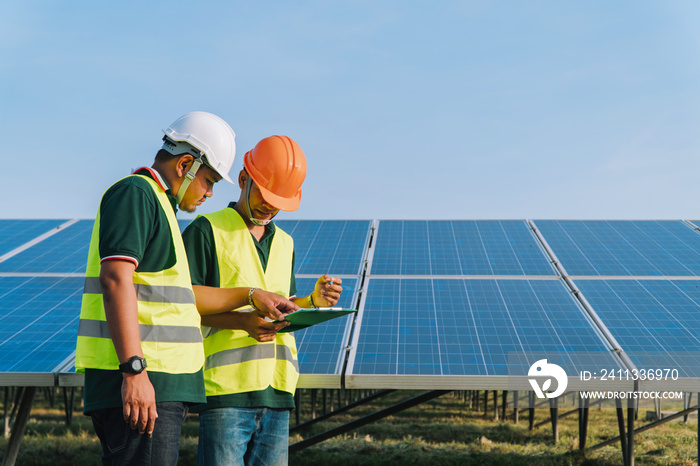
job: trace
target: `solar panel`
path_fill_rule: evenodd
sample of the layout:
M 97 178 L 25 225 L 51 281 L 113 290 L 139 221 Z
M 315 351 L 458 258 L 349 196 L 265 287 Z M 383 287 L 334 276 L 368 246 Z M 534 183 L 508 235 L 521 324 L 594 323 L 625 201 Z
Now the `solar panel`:
M 544 355 L 561 366 L 571 376 L 602 362 L 619 368 L 619 363 L 610 353 L 600 334 L 594 329 L 585 313 L 561 280 L 419 279 L 370 279 L 357 336 L 353 341 L 346 381 L 350 384 L 391 384 L 391 388 L 399 388 L 405 383 L 404 388 L 431 388 L 437 379 L 424 376 L 469 376 L 456 379 L 453 388 L 466 388 L 470 382 L 483 389 L 488 382 L 483 376 L 526 376 L 535 355 Z
M 682 221 L 579 221 L 537 220 L 535 224 L 567 272 L 573 276 L 700 276 L 700 235 Z
M 45 233 L 57 227 L 65 222 L 65 220 L 0 220 L 0 256 L 1 256 L 12 250 Z
M 84 272 L 86 268 L 89 245 L 94 222 L 93 220 L 83 220 L 75 223 L 61 230 L 57 233 L 36 244 L 22 252 L 0 263 L 0 272 L 5 273 L 77 273 Z
M 345 358 L 345 349 L 348 343 L 350 329 L 354 315 L 347 315 L 294 332 L 297 344 L 300 375 L 299 387 L 328 388 L 340 388 L 340 376 Z M 343 292 L 337 306 L 345 308 L 355 308 L 357 279 L 344 279 L 343 284 Z M 316 280 L 307 278 L 297 278 L 297 287 L 301 296 L 308 295 L 313 290 Z
M 295 263 L 296 273 L 302 275 L 331 273 L 337 275 L 359 275 L 365 258 L 365 251 L 369 236 L 371 223 L 367 220 L 281 220 L 274 223 L 293 237 L 295 246 Z
M 576 284 L 623 349 L 638 368 L 668 369 L 678 369 L 680 377 L 700 377 L 700 366 L 697 361 L 700 353 L 700 281 L 696 280 L 576 280 Z
M 508 275 L 556 275 L 555 271 L 535 236 L 524 221 L 479 221 L 457 220 L 431 221 L 407 220 L 379 221 L 371 271 L 371 275 L 485 275 L 489 276 Z
M 0 277 L 0 380 L 6 385 L 13 375 L 7 373 L 21 372 L 50 373 L 56 370 L 75 349 L 84 279 L 75 277 Z

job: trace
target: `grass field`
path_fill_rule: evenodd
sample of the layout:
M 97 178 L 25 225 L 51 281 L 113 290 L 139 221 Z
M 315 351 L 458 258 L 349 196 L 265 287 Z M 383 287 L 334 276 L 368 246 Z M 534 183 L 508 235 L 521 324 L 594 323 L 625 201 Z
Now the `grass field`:
M 462 465 L 469 464 L 492 465 L 619 465 L 622 461 L 619 444 L 584 453 L 578 451 L 578 417 L 575 415 L 559 420 L 559 443 L 553 441 L 551 423 L 529 431 L 527 414 L 521 414 L 520 423 L 494 421 L 492 411 L 486 417 L 482 411 L 471 410 L 465 400 L 456 394 L 449 394 L 306 449 L 290 456 L 290 465 Z M 38 393 L 19 456 L 17 465 L 78 465 L 82 466 L 99 465 L 101 450 L 88 418 L 77 412 L 70 427 L 66 425 L 62 406 L 51 407 L 43 393 Z M 693 417 L 687 424 L 676 420 L 635 436 L 635 465 L 697 465 L 697 418 Z M 364 406 L 358 407 L 329 421 L 320 422 L 299 433 L 295 432 L 290 436 L 290 444 L 383 408 L 420 392 L 398 391 Z M 591 446 L 618 434 L 615 410 L 607 408 L 591 408 L 587 444 Z M 180 453 L 180 465 L 195 464 L 198 423 L 197 417 L 191 414 L 183 426 Z M 309 419 L 309 398 L 306 392 L 302 407 L 302 421 Z M 549 409 L 536 409 L 536 422 L 545 421 L 549 418 Z M 7 439 L 0 441 L 0 451 L 5 451 Z M 569 402 L 559 412 L 567 411 L 574 406 Z M 639 418 L 643 420 L 646 409 L 642 407 Z M 636 428 L 646 423 L 639 420 Z

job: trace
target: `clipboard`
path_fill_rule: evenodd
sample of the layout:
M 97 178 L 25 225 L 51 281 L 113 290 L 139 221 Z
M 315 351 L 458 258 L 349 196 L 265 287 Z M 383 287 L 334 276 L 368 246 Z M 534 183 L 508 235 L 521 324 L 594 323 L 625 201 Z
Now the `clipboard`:
M 285 316 L 285 321 L 289 321 L 291 324 L 277 332 L 282 333 L 293 332 L 302 329 L 336 318 L 352 313 L 356 313 L 358 310 L 350 309 L 346 309 L 338 307 L 326 307 L 324 308 L 300 309 Z

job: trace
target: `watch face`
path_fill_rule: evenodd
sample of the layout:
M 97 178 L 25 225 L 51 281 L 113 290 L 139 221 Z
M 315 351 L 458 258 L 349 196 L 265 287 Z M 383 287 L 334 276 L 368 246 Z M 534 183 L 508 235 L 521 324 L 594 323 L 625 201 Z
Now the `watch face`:
M 143 365 L 141 360 L 139 359 L 135 359 L 131 362 L 132 370 L 136 372 L 141 372 L 143 369 Z

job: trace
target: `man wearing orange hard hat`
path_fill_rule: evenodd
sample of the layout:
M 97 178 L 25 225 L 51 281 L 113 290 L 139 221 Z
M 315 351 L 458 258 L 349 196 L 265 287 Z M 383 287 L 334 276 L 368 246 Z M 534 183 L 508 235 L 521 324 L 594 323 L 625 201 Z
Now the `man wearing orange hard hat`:
M 241 191 L 238 201 L 230 203 L 225 209 L 198 217 L 187 228 L 183 234 L 193 285 L 251 288 L 249 306 L 226 313 L 202 317 L 205 357 L 204 373 L 207 403 L 193 408 L 200 416 L 198 465 L 247 464 L 287 464 L 289 411 L 295 407 L 294 394 L 299 373 L 296 344 L 292 333 L 278 333 L 288 322 L 270 322 L 254 304 L 253 296 L 259 288 L 282 295 L 303 308 L 334 306 L 342 293 L 341 279 L 325 275 L 319 278 L 311 294 L 297 298 L 294 270 L 294 246 L 292 237 L 271 222 L 280 210 L 293 211 L 299 208 L 303 184 L 306 174 L 306 158 L 298 143 L 286 136 L 271 136 L 262 140 L 244 156 L 244 168 L 237 177 Z

